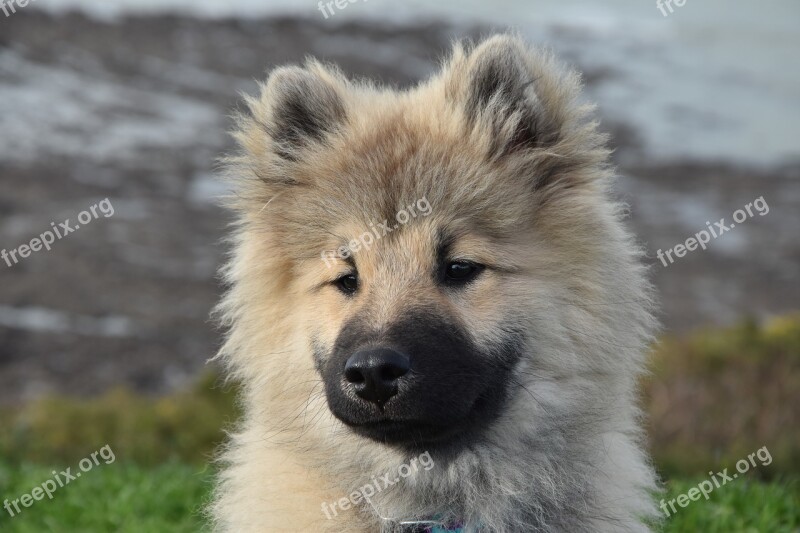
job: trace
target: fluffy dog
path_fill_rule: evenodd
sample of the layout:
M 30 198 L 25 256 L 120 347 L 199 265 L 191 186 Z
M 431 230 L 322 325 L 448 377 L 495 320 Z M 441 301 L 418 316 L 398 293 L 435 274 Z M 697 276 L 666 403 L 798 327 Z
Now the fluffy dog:
M 230 439 L 211 512 L 219 532 L 315 531 L 644 531 L 655 513 L 650 493 L 657 485 L 643 447 L 636 401 L 637 381 L 654 328 L 651 291 L 637 246 L 622 222 L 624 211 L 608 191 L 613 174 L 606 140 L 590 117 L 592 107 L 579 104 L 580 77 L 540 50 L 531 49 L 515 36 L 495 36 L 475 46 L 457 44 L 439 74 L 409 90 L 397 91 L 347 79 L 335 69 L 316 62 L 274 69 L 234 131 L 241 150 L 226 162 L 236 193 L 231 205 L 237 216 L 232 255 L 223 273 L 230 287 L 217 311 L 228 334 L 219 356 L 243 387 L 244 421 Z

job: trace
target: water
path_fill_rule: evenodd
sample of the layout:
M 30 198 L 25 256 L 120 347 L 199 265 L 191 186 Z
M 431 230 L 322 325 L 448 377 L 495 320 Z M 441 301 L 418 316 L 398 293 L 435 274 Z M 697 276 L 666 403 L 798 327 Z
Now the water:
M 688 0 L 665 18 L 656 6 L 656 1 L 622 0 L 603 2 L 580 0 L 495 1 L 439 0 L 435 3 L 421 0 L 358 0 L 328 18 L 331 25 L 359 18 L 398 23 L 437 19 L 466 24 L 475 23 L 513 27 L 534 42 L 545 44 L 575 59 L 578 64 L 604 74 L 589 95 L 598 102 L 604 116 L 631 125 L 645 148 L 642 156 L 651 162 L 685 159 L 770 166 L 800 161 L 800 146 L 795 129 L 800 120 L 800 69 L 798 64 L 800 3 L 795 0 L 732 3 L 721 0 Z M 78 7 L 98 17 L 112 18 L 122 14 L 175 12 L 202 17 L 238 16 L 249 17 L 289 14 L 324 20 L 315 0 L 239 0 L 235 2 L 212 0 L 42 0 L 36 6 L 54 10 Z

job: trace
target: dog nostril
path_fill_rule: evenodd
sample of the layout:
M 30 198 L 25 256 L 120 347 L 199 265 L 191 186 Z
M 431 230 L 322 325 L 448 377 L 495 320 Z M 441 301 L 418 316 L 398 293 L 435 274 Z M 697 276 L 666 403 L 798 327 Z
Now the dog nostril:
M 400 366 L 392 364 L 387 364 L 380 367 L 380 375 L 382 380 L 387 381 L 392 381 L 403 376 L 408 372 L 408 366 Z
M 360 384 L 365 382 L 365 378 L 363 374 L 359 368 L 351 367 L 346 367 L 345 372 L 345 377 L 348 382 L 354 384 Z
M 345 364 L 344 375 L 346 381 L 352 385 L 355 393 L 362 398 L 381 405 L 398 392 L 398 381 L 410 371 L 410 361 L 408 357 L 394 350 L 386 348 L 378 348 L 359 351 L 349 358 Z

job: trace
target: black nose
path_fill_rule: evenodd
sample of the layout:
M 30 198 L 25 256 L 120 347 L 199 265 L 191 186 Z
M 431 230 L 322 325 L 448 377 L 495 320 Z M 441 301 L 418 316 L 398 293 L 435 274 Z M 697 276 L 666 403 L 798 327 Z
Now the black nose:
M 364 399 L 382 406 L 387 401 L 398 392 L 398 380 L 410 371 L 410 361 L 408 357 L 396 351 L 386 348 L 376 348 L 357 352 L 346 361 L 344 374 L 345 378 L 353 387 L 357 395 Z

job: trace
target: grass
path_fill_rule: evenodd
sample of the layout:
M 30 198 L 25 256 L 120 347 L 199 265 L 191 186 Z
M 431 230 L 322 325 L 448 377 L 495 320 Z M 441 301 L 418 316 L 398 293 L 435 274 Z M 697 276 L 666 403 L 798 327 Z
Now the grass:
M 792 533 L 800 532 L 800 480 L 796 479 L 783 481 L 761 482 L 744 479 L 738 479 L 710 492 L 708 502 L 700 495 L 698 501 L 690 501 L 686 507 L 682 508 L 675 503 L 676 514 L 669 509 L 671 516 L 666 520 L 664 532 L 677 532 L 700 531 L 707 533 L 751 532 Z M 668 483 L 666 501 L 671 500 L 697 486 L 703 479 L 677 480 Z
M 213 474 L 210 469 L 174 462 L 152 467 L 145 467 L 117 462 L 105 465 L 101 460 L 101 464 L 54 492 L 52 501 L 45 496 L 41 501 L 34 501 L 32 505 L 13 517 L 4 509 L 0 509 L 0 530 L 5 533 L 82 532 L 87 533 L 98 532 L 147 533 L 151 532 L 192 533 L 208 531 L 201 513 L 203 504 L 207 501 Z M 0 464 L 0 495 L 11 500 L 17 499 L 52 477 L 52 467 L 27 464 L 13 467 Z
M 54 493 L 52 501 L 45 498 L 13 517 L 0 508 L 0 531 L 11 533 L 73 532 L 94 533 L 205 532 L 209 530 L 202 517 L 202 507 L 209 497 L 213 473 L 207 468 L 174 462 L 156 466 L 140 466 L 118 462 L 106 465 L 102 463 Z M 762 482 L 742 478 L 723 486 L 711 493 L 708 501 L 701 499 L 690 503 L 665 521 L 663 532 L 667 533 L 692 531 L 717 532 L 796 532 L 800 527 L 800 484 L 798 480 Z M 0 463 L 0 493 L 4 498 L 17 499 L 51 477 L 52 467 L 27 464 L 14 467 Z M 665 497 L 668 501 L 696 486 L 703 478 L 669 482 Z

